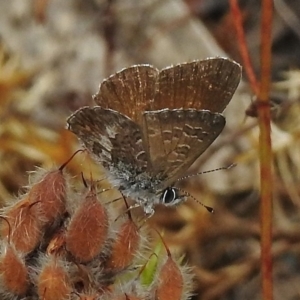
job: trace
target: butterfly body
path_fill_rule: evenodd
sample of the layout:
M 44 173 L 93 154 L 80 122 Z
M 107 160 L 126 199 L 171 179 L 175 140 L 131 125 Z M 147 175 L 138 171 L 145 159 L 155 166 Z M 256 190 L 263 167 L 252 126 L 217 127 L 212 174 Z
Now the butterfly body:
M 146 214 L 153 214 L 155 205 L 160 203 L 168 206 L 178 204 L 186 199 L 185 195 L 180 196 L 174 184 L 200 155 L 204 152 L 225 127 L 225 119 L 220 113 L 231 99 L 240 78 L 240 65 L 226 59 L 217 58 L 189 63 L 176 66 L 159 71 L 151 66 L 143 65 L 134 66 L 123 70 L 103 81 L 98 94 L 94 98 L 99 106 L 81 108 L 68 118 L 68 129 L 74 132 L 95 160 L 103 165 L 107 172 L 108 180 L 126 196 L 134 200 L 137 206 L 141 206 Z M 221 96 L 219 103 L 213 99 Z
M 156 178 L 145 172 L 134 175 L 126 172 L 127 166 L 117 166 L 123 171 L 115 173 L 113 169 L 108 173 L 110 174 L 114 173 L 114 175 L 108 175 L 108 179 L 114 186 L 118 188 L 121 193 L 127 198 L 134 199 L 137 204 L 143 208 L 146 214 L 150 215 L 154 213 L 153 207 L 160 203 L 161 198 L 161 194 L 163 191 L 159 190 L 159 186 L 160 186 L 164 179 L 162 178 Z

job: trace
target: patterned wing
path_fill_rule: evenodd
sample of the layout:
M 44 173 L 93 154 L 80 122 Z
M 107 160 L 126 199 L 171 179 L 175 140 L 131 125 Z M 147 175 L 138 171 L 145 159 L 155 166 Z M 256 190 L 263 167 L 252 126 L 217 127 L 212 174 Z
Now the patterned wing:
M 154 99 L 155 87 L 159 71 L 155 68 L 149 65 L 137 65 L 122 70 L 111 76 L 102 82 L 100 86 L 99 91 L 94 97 L 95 102 L 101 107 L 115 110 L 129 117 L 136 122 L 140 123 L 141 119 L 141 112 L 148 110 L 151 110 L 152 103 Z
M 139 173 L 147 169 L 147 161 L 143 144 L 142 134 L 139 126 L 126 116 L 112 110 L 99 107 L 85 107 L 80 109 L 70 116 L 67 121 L 69 130 L 76 134 L 77 136 L 92 155 L 94 159 L 102 164 L 108 169 L 110 166 L 114 167 L 120 163 L 124 166 L 133 166 Z
M 221 112 L 224 110 L 231 99 L 240 81 L 241 75 L 241 69 L 240 65 L 228 59 L 222 58 L 212 58 L 204 60 L 191 62 L 182 64 L 164 69 L 159 73 L 159 77 L 156 86 L 156 92 L 154 102 L 152 106 L 152 110 L 159 110 L 164 108 L 175 109 L 182 108 L 187 109 L 189 108 L 209 110 L 213 112 Z
M 184 173 L 199 156 L 203 153 L 222 131 L 225 125 L 225 119 L 220 113 L 213 113 L 207 110 L 183 109 L 170 110 L 164 109 L 159 111 L 144 112 L 144 134 L 147 144 L 147 148 L 152 166 L 153 174 L 165 180 L 163 189 L 171 184 Z

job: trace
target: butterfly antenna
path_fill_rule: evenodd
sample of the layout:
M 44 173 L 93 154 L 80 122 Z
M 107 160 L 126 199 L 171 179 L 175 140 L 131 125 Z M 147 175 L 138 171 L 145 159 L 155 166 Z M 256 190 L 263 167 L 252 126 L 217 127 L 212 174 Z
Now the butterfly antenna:
M 211 173 L 217 171 L 224 170 L 228 170 L 236 166 L 238 164 L 232 163 L 234 164 L 230 164 L 229 166 L 217 168 L 216 169 L 204 171 L 193 174 L 192 174 L 185 176 L 182 177 L 176 180 L 176 181 L 180 181 L 196 176 L 208 173 Z
M 205 208 L 208 212 L 213 213 L 214 213 L 214 209 L 211 207 L 204 204 L 197 199 L 192 195 L 186 191 L 177 187 L 172 187 L 175 189 L 179 191 L 185 195 L 191 198 L 196 202 Z

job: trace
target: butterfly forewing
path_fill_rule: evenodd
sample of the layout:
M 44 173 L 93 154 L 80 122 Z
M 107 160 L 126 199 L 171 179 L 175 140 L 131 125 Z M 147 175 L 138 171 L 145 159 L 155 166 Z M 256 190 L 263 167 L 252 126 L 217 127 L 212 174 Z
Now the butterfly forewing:
M 99 91 L 94 97 L 95 102 L 101 107 L 115 110 L 127 116 L 136 122 L 140 123 L 141 111 L 151 110 L 151 106 L 154 99 L 155 85 L 159 71 L 154 67 L 147 65 L 137 65 L 122 70 L 106 79 L 101 83 Z
M 107 168 L 112 167 L 116 167 L 121 165 L 126 166 L 131 166 L 137 169 L 137 172 L 143 172 L 147 167 L 147 159 L 143 144 L 142 134 L 139 126 L 127 117 L 119 113 L 109 109 L 104 109 L 100 107 L 84 107 L 76 112 L 67 119 L 68 129 L 77 135 L 77 136 L 92 155 L 96 161 L 100 162 Z
M 144 135 L 147 142 L 149 155 L 152 168 L 152 172 L 162 178 L 166 178 L 164 185 L 166 187 L 172 183 L 186 171 L 190 166 L 209 146 L 213 142 L 223 129 L 225 125 L 225 119 L 221 114 L 215 113 L 205 110 L 198 111 L 193 109 L 179 109 L 175 110 L 163 109 L 165 110 L 146 112 L 144 114 Z
M 222 58 L 209 58 L 209 59 L 182 64 L 166 68 L 160 71 L 156 86 L 156 90 L 154 102 L 152 106 L 152 110 L 159 110 L 167 107 L 171 109 L 182 108 L 191 108 L 209 110 L 213 112 L 222 112 L 230 101 L 239 83 L 241 75 L 241 67 L 236 63 L 228 59 Z

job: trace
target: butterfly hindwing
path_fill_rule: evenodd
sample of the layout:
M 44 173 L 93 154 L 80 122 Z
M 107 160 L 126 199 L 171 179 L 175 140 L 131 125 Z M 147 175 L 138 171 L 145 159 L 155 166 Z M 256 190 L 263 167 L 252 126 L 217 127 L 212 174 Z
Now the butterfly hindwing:
M 178 109 L 172 110 L 168 109 L 164 109 L 159 111 L 144 112 L 144 135 L 147 142 L 147 148 L 152 166 L 152 172 L 159 175 L 162 178 L 166 178 L 164 185 L 167 186 L 183 174 L 190 166 L 209 146 L 213 142 L 223 129 L 225 125 L 225 119 L 220 113 L 213 113 L 207 110 L 183 109 Z

